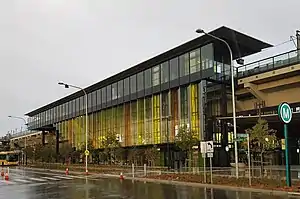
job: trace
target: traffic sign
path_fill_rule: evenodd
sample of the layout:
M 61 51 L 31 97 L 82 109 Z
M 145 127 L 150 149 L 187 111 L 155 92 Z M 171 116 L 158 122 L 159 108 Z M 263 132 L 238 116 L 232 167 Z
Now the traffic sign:
M 292 119 L 292 111 L 288 103 L 284 102 L 285 103 L 281 103 L 278 107 L 278 113 L 280 120 L 286 124 L 290 123 Z
M 213 141 L 207 141 L 206 144 L 206 152 L 209 153 L 213 153 L 214 151 Z
M 86 156 L 89 156 L 89 151 L 88 150 L 84 150 L 86 151 L 84 152 Z
M 200 145 L 201 153 L 204 154 L 206 153 L 206 142 L 200 142 Z
M 213 158 L 213 153 L 207 153 L 207 157 L 209 158 Z

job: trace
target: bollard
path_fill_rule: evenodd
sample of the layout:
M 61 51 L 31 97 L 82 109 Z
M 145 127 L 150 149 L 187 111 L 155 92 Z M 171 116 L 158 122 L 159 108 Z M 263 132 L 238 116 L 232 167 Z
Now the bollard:
M 135 175 L 134 164 L 132 164 L 132 176 L 134 179 Z
M 4 178 L 6 179 L 4 180 L 9 180 L 9 176 L 7 172 L 6 171 Z
M 9 166 L 7 169 L 7 173 L 9 174 Z
M 144 176 L 146 176 L 147 175 L 146 164 L 144 164 Z
M 1 174 L 2 178 L 4 175 L 4 171 L 2 167 Z
M 124 177 L 122 171 L 120 174 L 120 180 L 124 180 Z

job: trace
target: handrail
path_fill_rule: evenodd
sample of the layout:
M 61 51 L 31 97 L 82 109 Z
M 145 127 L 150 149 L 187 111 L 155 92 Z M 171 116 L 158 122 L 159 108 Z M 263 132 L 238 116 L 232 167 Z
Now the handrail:
M 293 64 L 300 63 L 300 50 L 292 50 L 287 52 L 279 54 L 259 60 L 253 62 L 242 66 L 237 67 L 238 72 L 238 76 L 237 77 L 239 78 L 256 74 L 263 72 L 269 71 L 278 68 Z

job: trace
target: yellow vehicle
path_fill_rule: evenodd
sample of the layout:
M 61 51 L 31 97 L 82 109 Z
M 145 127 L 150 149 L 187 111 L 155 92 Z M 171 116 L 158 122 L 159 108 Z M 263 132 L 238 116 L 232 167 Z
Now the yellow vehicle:
M 20 151 L 1 151 L 0 154 L 0 166 L 17 166 L 19 163 L 19 157 Z

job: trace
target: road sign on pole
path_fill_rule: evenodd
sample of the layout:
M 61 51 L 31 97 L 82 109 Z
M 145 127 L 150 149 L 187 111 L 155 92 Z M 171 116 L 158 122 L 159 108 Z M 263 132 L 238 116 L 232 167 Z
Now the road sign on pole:
M 213 141 L 207 141 L 206 144 L 206 152 L 209 153 L 213 153 L 214 152 L 214 148 Z
M 207 146 L 206 143 L 207 142 L 200 142 L 201 153 L 204 154 L 206 154 L 206 147 L 207 149 L 206 145 Z
M 85 155 L 88 156 L 89 156 L 89 151 L 87 150 L 85 150 Z
M 291 178 L 289 158 L 288 148 L 288 127 L 287 125 L 291 122 L 292 118 L 292 111 L 288 103 L 284 102 L 278 106 L 278 115 L 280 119 L 284 124 L 284 128 L 285 144 L 285 149 L 286 167 L 286 182 L 287 186 L 291 186 Z

